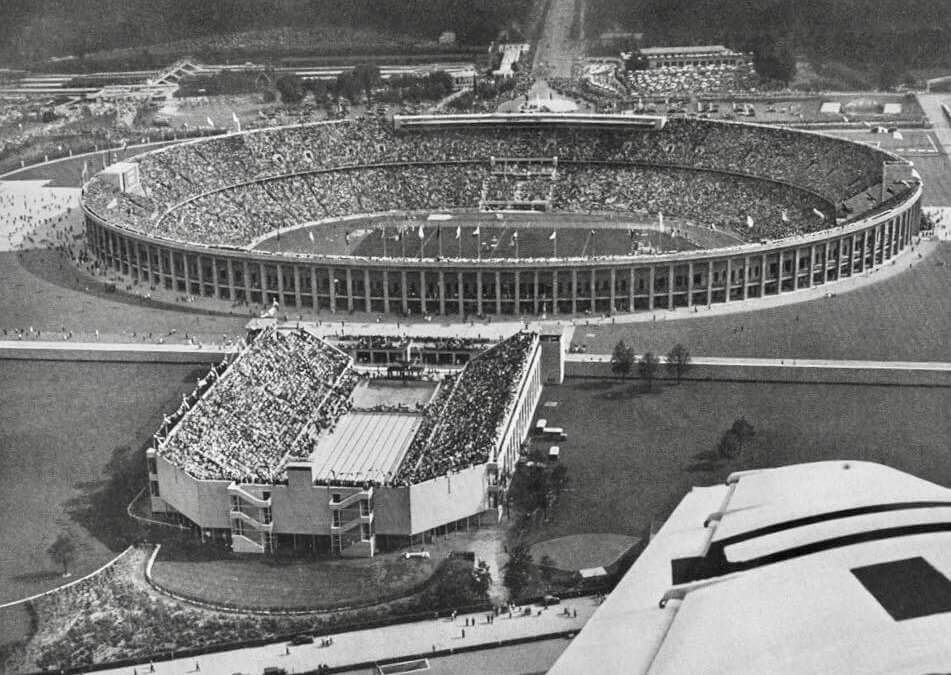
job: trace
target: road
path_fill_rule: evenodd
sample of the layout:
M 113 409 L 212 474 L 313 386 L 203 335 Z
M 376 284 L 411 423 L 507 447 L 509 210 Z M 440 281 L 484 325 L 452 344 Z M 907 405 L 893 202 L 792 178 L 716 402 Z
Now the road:
M 550 77 L 569 78 L 576 59 L 584 54 L 583 27 L 584 0 L 549 0 L 550 4 L 536 49 L 533 65 L 533 70 L 538 78 Z M 578 13 L 578 36 L 574 39 L 571 34 L 576 15 Z

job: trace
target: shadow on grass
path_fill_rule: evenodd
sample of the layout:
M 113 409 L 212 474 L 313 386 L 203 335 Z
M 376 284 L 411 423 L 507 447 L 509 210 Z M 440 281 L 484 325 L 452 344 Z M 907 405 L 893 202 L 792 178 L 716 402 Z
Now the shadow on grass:
M 62 579 L 62 574 L 57 571 L 36 571 L 38 572 L 33 572 L 16 575 L 13 578 L 16 582 L 31 583 L 45 582 L 53 580 Z
M 128 305 L 169 310 L 182 313 L 218 316 L 233 316 L 233 313 L 184 305 L 156 300 L 125 292 L 123 284 L 92 276 L 87 272 L 76 267 L 76 263 L 58 252 L 44 249 L 35 249 L 19 253 L 10 252 L 0 256 L 0 261 L 4 264 L 17 264 L 30 274 L 57 287 L 95 297 L 102 298 Z M 133 288 L 148 290 L 145 284 Z
M 104 470 L 104 480 L 80 483 L 75 486 L 79 494 L 65 504 L 66 511 L 71 519 L 82 526 L 111 550 L 118 551 L 137 541 L 145 539 L 147 528 L 128 516 L 126 508 L 145 483 L 146 470 L 145 445 L 134 451 L 129 445 L 116 447 Z
M 714 450 L 696 452 L 692 457 L 694 461 L 686 466 L 685 470 L 690 473 L 705 472 L 709 472 L 719 470 L 727 464 L 727 460 L 721 456 Z
M 664 387 L 659 385 L 656 381 L 650 387 L 644 382 L 636 382 L 613 383 L 613 388 L 602 393 L 593 395 L 595 398 L 607 401 L 614 401 L 637 398 L 643 396 L 657 395 L 663 392 Z
M 601 391 L 611 389 L 615 387 L 620 383 L 616 380 L 584 380 L 577 383 L 573 383 L 573 387 L 581 391 Z

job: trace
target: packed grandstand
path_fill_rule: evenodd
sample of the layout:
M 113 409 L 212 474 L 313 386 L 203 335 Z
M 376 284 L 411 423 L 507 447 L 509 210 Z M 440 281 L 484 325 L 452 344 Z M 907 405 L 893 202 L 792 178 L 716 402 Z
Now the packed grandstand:
M 269 327 L 259 334 L 218 375 L 218 369 L 199 382 L 199 388 L 186 400 L 175 418 L 169 418 L 157 436 L 157 454 L 199 480 L 230 480 L 245 484 L 278 484 L 287 481 L 286 466 L 289 461 L 306 461 L 352 407 L 351 396 L 359 377 L 349 356 L 305 328 L 288 329 Z M 409 485 L 489 461 L 499 443 L 505 420 L 511 411 L 537 339 L 532 333 L 519 333 L 479 353 L 460 370 L 443 378 L 431 400 L 419 412 L 421 419 L 399 469 L 385 479 L 387 485 Z M 329 481 L 337 485 L 365 485 L 364 479 L 356 482 L 342 478 Z
M 138 157 L 144 194 L 124 193 L 98 177 L 86 184 L 85 206 L 107 221 L 152 237 L 215 246 L 245 247 L 266 234 L 313 221 L 358 214 L 452 208 L 477 209 L 488 193 L 509 190 L 509 185 L 492 175 L 493 157 L 558 158 L 553 176 L 518 181 L 511 187 L 530 200 L 546 200 L 551 211 L 669 214 L 734 231 L 748 242 L 822 230 L 837 219 L 861 215 L 843 205 L 858 194 L 878 195 L 883 179 L 883 162 L 893 157 L 871 147 L 795 130 L 671 117 L 660 130 L 641 130 L 571 127 L 461 126 L 435 131 L 396 130 L 390 121 L 367 119 L 265 130 L 182 144 Z M 862 212 L 873 210 L 880 203 L 864 200 Z

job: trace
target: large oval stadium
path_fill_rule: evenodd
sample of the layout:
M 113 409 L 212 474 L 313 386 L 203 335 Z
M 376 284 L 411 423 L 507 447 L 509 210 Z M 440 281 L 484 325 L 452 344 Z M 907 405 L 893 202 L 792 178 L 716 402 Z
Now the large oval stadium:
M 910 243 L 919 229 L 921 185 L 909 161 L 872 147 L 800 130 L 681 117 L 609 115 L 495 115 L 375 118 L 266 129 L 188 142 L 152 151 L 106 169 L 85 185 L 83 204 L 90 247 L 101 262 L 139 283 L 228 302 L 338 311 L 459 316 L 635 312 L 714 304 L 791 292 L 861 274 L 891 259 Z

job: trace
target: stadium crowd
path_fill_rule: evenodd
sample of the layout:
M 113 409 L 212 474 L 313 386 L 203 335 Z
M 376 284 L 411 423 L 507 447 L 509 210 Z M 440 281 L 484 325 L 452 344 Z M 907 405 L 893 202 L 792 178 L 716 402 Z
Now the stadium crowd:
M 123 194 L 95 179 L 88 185 L 86 198 L 93 209 L 119 223 L 154 235 L 195 242 L 245 246 L 261 235 L 308 221 L 358 213 L 455 207 L 474 208 L 498 179 L 490 177 L 491 157 L 558 157 L 560 169 L 571 162 L 603 166 L 605 177 L 589 171 L 586 177 L 602 184 L 593 187 L 594 192 L 621 183 L 615 172 L 620 164 L 665 167 L 648 186 L 672 216 L 699 210 L 683 189 L 686 174 L 677 175 L 674 169 L 693 168 L 740 174 L 787 183 L 836 204 L 881 182 L 881 155 L 872 148 L 821 136 L 780 129 L 672 118 L 661 131 L 632 131 L 559 129 L 446 129 L 437 134 L 395 131 L 387 122 L 374 119 L 287 128 L 230 136 L 153 152 L 139 159 L 146 195 Z M 801 228 L 792 216 L 810 199 L 764 181 L 757 200 L 781 196 L 771 210 L 777 215 L 785 208 L 793 225 L 786 232 L 780 219 L 775 234 L 793 234 Z M 542 181 L 537 187 L 526 181 L 520 188 L 532 199 L 550 185 Z M 572 204 L 556 185 L 552 198 L 565 209 Z M 713 214 L 725 196 L 717 194 L 715 202 L 704 204 L 702 209 Z
M 357 379 L 349 357 L 306 331 L 286 331 L 270 329 L 260 334 L 220 377 L 215 386 L 210 386 L 158 447 L 158 454 L 196 478 L 272 483 L 284 481 L 284 460 L 307 457 L 311 449 L 309 444 L 298 441 L 302 431 L 330 429 L 349 408 L 351 395 Z
M 771 239 L 819 230 L 829 226 L 827 220 L 818 218 L 813 208 L 824 213 L 829 210 L 827 202 L 806 192 L 778 183 L 772 183 L 729 174 L 691 170 L 648 167 L 623 168 L 607 171 L 602 168 L 566 166 L 560 176 L 559 188 L 555 193 L 554 209 L 577 212 L 586 211 L 612 211 L 674 214 L 699 225 L 732 230 L 747 240 Z
M 444 381 L 426 410 L 423 422 L 414 437 L 403 461 L 394 478 L 395 484 L 410 484 L 428 480 L 451 471 L 457 471 L 488 461 L 496 444 L 508 410 L 518 394 L 518 387 L 529 361 L 536 336 L 531 333 L 519 333 L 483 353 L 469 362 L 459 374 Z

